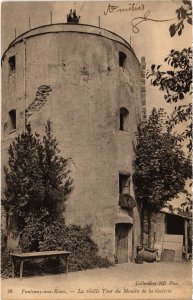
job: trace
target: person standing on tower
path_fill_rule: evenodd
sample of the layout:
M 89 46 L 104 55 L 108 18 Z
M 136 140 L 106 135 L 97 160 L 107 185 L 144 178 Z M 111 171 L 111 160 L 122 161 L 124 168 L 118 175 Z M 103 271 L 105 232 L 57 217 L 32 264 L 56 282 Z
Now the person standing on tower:
M 73 23 L 74 21 L 74 19 L 72 9 L 70 9 L 70 12 L 67 16 L 67 23 Z
M 78 17 L 76 13 L 76 11 L 74 8 L 73 15 L 73 19 L 74 23 L 79 23 L 80 16 Z

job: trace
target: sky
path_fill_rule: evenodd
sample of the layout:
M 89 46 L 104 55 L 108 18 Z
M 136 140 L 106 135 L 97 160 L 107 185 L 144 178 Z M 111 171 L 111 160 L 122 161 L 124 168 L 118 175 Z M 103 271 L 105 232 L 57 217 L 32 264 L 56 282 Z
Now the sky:
M 32 29 L 33 28 L 50 23 L 50 12 L 52 12 L 52 23 L 66 22 L 66 16 L 71 8 L 77 10 L 77 14 L 81 16 L 81 23 L 99 26 L 99 15 L 101 27 L 116 33 L 128 41 L 132 46 L 139 60 L 145 55 L 148 70 L 152 64 L 162 64 L 165 58 L 172 48 L 180 50 L 191 45 L 191 26 L 187 24 L 181 36 L 176 35 L 172 39 L 169 34 L 169 26 L 176 21 L 176 15 L 175 11 L 180 7 L 182 2 L 179 0 L 172 0 L 164 1 L 160 0 L 148 1 L 144 1 L 83 1 L 78 1 L 74 2 L 68 1 L 36 1 L 32 2 L 26 1 L 19 2 L 13 1 L 8 1 L 2 2 L 1 13 L 1 45 L 2 55 L 15 36 L 15 28 L 17 36 L 28 30 L 29 30 L 29 17 Z M 146 81 L 147 95 L 147 112 L 149 113 L 153 107 L 163 107 L 170 112 L 173 109 L 171 104 L 166 104 L 163 92 L 160 92 L 157 87 L 152 87 L 150 81 Z M 133 18 L 142 17 L 149 11 L 149 18 L 156 20 L 173 20 L 164 22 L 146 21 L 138 25 L 139 32 L 135 34 L 132 30 L 131 22 Z M 123 8 L 131 8 L 133 4 L 137 10 L 130 10 L 122 13 L 114 11 L 110 13 L 104 14 L 107 10 L 109 4 Z

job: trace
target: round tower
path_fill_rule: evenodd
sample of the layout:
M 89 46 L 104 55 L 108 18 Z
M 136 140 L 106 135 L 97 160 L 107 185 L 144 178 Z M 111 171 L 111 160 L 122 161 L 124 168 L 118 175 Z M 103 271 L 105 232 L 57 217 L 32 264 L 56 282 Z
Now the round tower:
M 69 160 L 69 166 L 72 171 L 71 176 L 74 183 L 74 189 L 66 203 L 65 224 L 92 225 L 93 237 L 98 245 L 100 254 L 113 260 L 120 250 L 120 244 L 117 231 L 120 231 L 121 224 L 127 238 L 125 242 L 127 261 L 131 259 L 140 232 L 138 208 L 136 207 L 130 210 L 120 208 L 119 203 L 120 193 L 127 193 L 133 196 L 132 183 L 133 162 L 137 126 L 141 114 L 140 65 L 131 46 L 123 39 L 114 33 L 94 26 L 78 24 L 53 24 L 33 29 L 19 36 L 13 41 L 5 52 L 2 59 L 2 163 L 5 164 L 7 160 L 7 150 L 10 143 L 15 137 L 25 129 L 25 117 L 31 124 L 33 130 L 41 134 L 48 119 L 52 120 L 54 134 L 57 138 L 62 155 Z

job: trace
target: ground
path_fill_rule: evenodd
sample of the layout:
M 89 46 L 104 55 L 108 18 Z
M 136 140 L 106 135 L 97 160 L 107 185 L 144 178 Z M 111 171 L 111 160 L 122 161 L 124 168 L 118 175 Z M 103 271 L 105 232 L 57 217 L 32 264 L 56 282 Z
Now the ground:
M 150 263 L 136 264 L 132 263 L 126 264 L 121 264 L 108 268 L 96 269 L 70 273 L 66 274 L 43 276 L 25 277 L 25 269 L 23 279 L 13 278 L 2 280 L 2 300 L 6 300 L 10 299 L 17 300 L 21 299 L 26 300 L 47 299 L 51 300 L 66 299 L 123 299 L 149 299 L 166 299 L 170 300 L 175 299 L 184 300 L 192 300 L 192 291 L 191 289 L 192 279 L 191 275 L 192 267 L 190 262 L 182 262 L 168 263 L 158 262 L 156 263 Z

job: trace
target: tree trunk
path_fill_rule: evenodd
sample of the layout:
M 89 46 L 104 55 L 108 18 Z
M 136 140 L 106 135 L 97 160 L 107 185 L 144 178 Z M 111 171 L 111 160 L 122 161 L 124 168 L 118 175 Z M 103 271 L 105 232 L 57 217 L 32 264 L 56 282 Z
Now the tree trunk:
M 187 227 L 188 224 L 186 219 L 184 219 L 184 235 L 185 249 L 185 258 L 188 259 L 188 230 L 187 232 L 188 229 L 188 225 Z
M 141 207 L 141 223 L 140 221 L 141 225 L 141 245 L 143 245 L 144 241 L 144 236 L 143 238 L 144 234 L 144 207 L 142 202 Z
M 7 224 L 7 250 L 11 250 L 10 249 L 14 250 L 18 250 L 19 246 L 18 226 L 18 218 L 13 213 L 9 213 L 8 215 L 7 213 L 7 219 L 8 217 Z
M 148 211 L 148 246 L 149 248 L 153 248 L 154 246 L 154 228 L 152 220 L 152 212 L 150 211 Z

